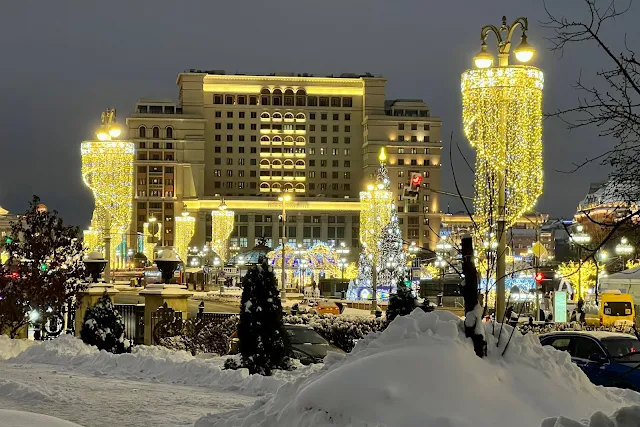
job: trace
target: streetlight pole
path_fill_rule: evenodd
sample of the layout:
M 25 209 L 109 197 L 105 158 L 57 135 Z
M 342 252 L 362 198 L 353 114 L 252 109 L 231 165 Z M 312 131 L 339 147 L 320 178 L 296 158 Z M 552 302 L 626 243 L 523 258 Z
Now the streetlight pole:
M 286 255 L 285 251 L 286 239 L 286 202 L 291 200 L 291 195 L 283 195 L 277 199 L 282 203 L 282 242 L 281 261 L 282 265 L 281 278 L 281 299 L 282 301 L 286 300 L 286 286 L 285 288 L 286 272 L 285 273 L 286 264 L 285 259 Z
M 622 266 L 622 270 L 625 270 L 626 265 L 625 264 L 625 256 L 630 255 L 632 254 L 634 249 L 633 246 L 628 243 L 628 239 L 626 237 L 622 237 L 620 243 L 615 248 L 616 253 L 621 257 Z
M 496 37 L 498 46 L 498 62 L 497 73 L 503 73 L 500 69 L 509 67 L 509 59 L 512 35 L 518 26 L 522 28 L 521 43 L 513 50 L 517 60 L 524 63 L 532 58 L 535 51 L 527 42 L 526 32 L 528 28 L 527 18 L 521 17 L 515 20 L 511 25 L 507 25 L 506 17 L 503 15 L 500 29 L 493 25 L 487 25 L 481 28 L 481 39 L 482 43 L 480 52 L 474 57 L 475 67 L 483 69 L 493 66 L 493 55 L 487 50 L 486 37 L 492 32 Z M 497 187 L 497 227 L 496 298 L 496 318 L 499 322 L 505 313 L 505 291 L 507 231 L 506 192 L 506 168 L 514 165 L 498 163 L 498 168 L 489 168 L 489 172 L 492 176 Z M 497 142 L 509 145 L 510 141 L 506 139 L 520 136 L 507 133 L 507 101 L 495 105 L 499 110 L 498 123 L 487 123 L 499 137 Z M 483 133 L 476 142 L 481 143 L 487 143 Z M 474 145 L 474 137 L 467 133 L 468 138 Z M 490 194 L 484 194 L 480 197 L 490 197 Z M 494 216 L 485 212 L 476 212 L 482 214 Z M 481 192 L 482 188 L 476 188 L 476 192 Z M 463 77 L 463 83 L 468 72 Z M 491 102 L 487 99 L 483 102 Z

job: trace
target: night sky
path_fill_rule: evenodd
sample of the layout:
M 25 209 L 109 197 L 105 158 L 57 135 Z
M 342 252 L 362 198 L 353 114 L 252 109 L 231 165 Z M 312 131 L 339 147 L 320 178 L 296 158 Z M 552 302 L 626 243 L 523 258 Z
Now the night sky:
M 223 69 L 230 73 L 308 72 L 317 75 L 348 72 L 381 74 L 388 79 L 387 98 L 423 98 L 434 115 L 443 119 L 443 190 L 454 191 L 448 149 L 451 132 L 473 165 L 473 153 L 461 132 L 460 74 L 472 65 L 472 58 L 480 48 L 479 31 L 484 24 L 499 25 L 502 14 L 510 21 L 519 16 L 529 17 L 529 42 L 539 50 L 532 63 L 545 71 L 545 112 L 576 104 L 578 95 L 571 86 L 582 72 L 584 80 L 598 84 L 594 73 L 610 65 L 594 44 L 575 45 L 562 57 L 548 50 L 551 31 L 540 26 L 546 15 L 541 1 L 521 0 L 454 0 L 439 2 L 412 0 L 309 0 L 233 1 L 157 0 L 133 1 L 22 0 L 1 2 L 0 11 L 0 137 L 2 160 L 0 171 L 0 205 L 12 212 L 23 212 L 34 193 L 52 209 L 57 209 L 69 223 L 88 226 L 93 205 L 91 193 L 82 183 L 80 173 L 80 142 L 92 137 L 102 111 L 109 107 L 116 108 L 121 124 L 141 97 L 177 99 L 176 74 L 189 68 Z M 591 182 L 606 178 L 607 169 L 594 164 L 574 174 L 559 173 L 588 156 L 599 154 L 610 143 L 593 129 L 569 133 L 561 122 L 547 120 L 544 124 L 545 191 L 536 208 L 553 216 L 571 217 Z M 640 32 L 632 31 L 640 17 L 639 4 L 604 30 L 616 53 L 622 51 L 625 29 L 629 46 L 640 48 Z M 575 18 L 584 17 L 585 7 L 583 0 L 551 0 L 551 10 Z M 452 160 L 464 192 L 471 194 L 472 174 L 457 153 Z M 489 45 L 495 54 L 495 39 L 489 39 Z M 442 198 L 442 211 L 447 210 L 447 198 Z M 460 206 L 451 199 L 453 211 Z

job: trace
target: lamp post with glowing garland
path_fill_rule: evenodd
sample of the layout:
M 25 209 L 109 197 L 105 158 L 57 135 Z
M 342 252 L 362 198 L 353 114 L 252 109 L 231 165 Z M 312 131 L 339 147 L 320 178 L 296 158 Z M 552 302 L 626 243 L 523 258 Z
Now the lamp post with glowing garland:
M 581 278 L 582 274 L 582 259 L 581 254 L 582 246 L 590 242 L 591 240 L 591 236 L 583 231 L 584 229 L 582 225 L 578 225 L 575 232 L 569 237 L 570 241 L 576 245 L 578 250 L 579 265 L 578 272 L 578 288 L 577 290 L 578 298 L 579 300 L 582 296 L 581 290 L 582 284 Z
M 522 214 L 531 209 L 542 192 L 542 99 L 543 73 L 537 68 L 529 66 L 509 66 L 509 58 L 513 33 L 519 26 L 522 30 L 521 43 L 513 50 L 517 60 L 526 64 L 533 56 L 535 51 L 527 42 L 528 20 L 522 17 L 508 25 L 504 16 L 500 28 L 488 24 L 481 29 L 481 49 L 474 59 L 476 68 L 462 73 L 463 121 L 465 135 L 476 150 L 475 185 L 474 209 L 480 235 L 495 231 L 498 240 L 496 278 L 496 311 L 497 319 L 501 320 L 505 310 L 506 240 L 506 231 Z M 498 51 L 498 67 L 493 67 L 493 55 L 488 51 L 486 40 L 490 32 L 497 37 Z
M 282 222 L 282 247 L 281 260 L 282 264 L 281 279 L 281 301 L 286 301 L 286 289 L 285 285 L 286 275 L 286 257 L 285 253 L 286 245 L 286 203 L 292 200 L 291 195 L 283 195 L 277 199 L 282 203 L 282 212 L 281 216 Z
M 135 148 L 133 142 L 117 139 L 122 132 L 116 121 L 116 109 L 109 109 L 101 114 L 101 125 L 96 133 L 97 141 L 84 141 L 81 145 L 82 167 L 82 175 L 84 183 L 92 190 L 95 200 L 95 207 L 91 224 L 92 228 L 86 235 L 98 233 L 103 234 L 104 256 L 107 261 L 104 277 L 109 281 L 111 268 L 115 266 L 115 250 L 111 246 L 111 234 L 122 236 L 128 228 L 131 220 L 133 193 L 133 168 Z
M 235 215 L 234 211 L 228 209 L 223 198 L 218 209 L 211 212 L 212 220 L 212 237 L 211 246 L 214 252 L 219 256 L 223 263 L 228 259 L 228 240 L 231 233 L 233 231 Z

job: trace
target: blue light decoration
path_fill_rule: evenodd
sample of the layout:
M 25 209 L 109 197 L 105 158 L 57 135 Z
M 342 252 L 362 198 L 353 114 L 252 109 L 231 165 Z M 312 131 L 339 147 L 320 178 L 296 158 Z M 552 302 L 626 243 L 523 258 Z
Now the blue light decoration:
M 362 283 L 364 284 L 357 284 L 355 280 L 350 280 L 346 295 L 346 299 L 350 301 L 366 301 L 371 300 L 372 294 L 371 284 Z M 382 287 L 377 287 L 377 301 L 389 301 L 389 295 L 396 292 L 396 286 L 388 287 L 387 285 Z
M 522 293 L 529 293 L 531 289 L 535 289 L 536 285 L 534 277 L 521 277 L 511 278 L 507 277 L 505 280 L 505 289 L 511 289 L 515 286 L 519 288 Z M 483 293 L 487 288 L 487 281 L 486 277 L 481 279 L 480 289 Z M 490 277 L 489 282 L 489 289 L 490 291 L 495 289 L 495 279 Z

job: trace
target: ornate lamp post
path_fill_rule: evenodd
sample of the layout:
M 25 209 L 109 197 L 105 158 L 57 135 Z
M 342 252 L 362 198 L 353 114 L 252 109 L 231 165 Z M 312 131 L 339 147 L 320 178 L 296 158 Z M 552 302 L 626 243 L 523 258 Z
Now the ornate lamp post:
M 132 209 L 133 191 L 133 168 L 135 147 L 131 141 L 117 140 L 121 133 L 121 129 L 116 122 L 116 111 L 112 108 L 101 114 L 101 125 L 96 134 L 97 141 L 82 141 L 81 148 L 83 182 L 94 192 L 95 206 L 91 223 L 91 231 L 84 234 L 92 237 L 102 233 L 105 258 L 107 262 L 104 275 L 108 283 L 111 268 L 115 266 L 115 247 L 111 247 L 111 235 L 122 236 L 130 225 Z
M 286 300 L 286 289 L 285 285 L 286 275 L 286 261 L 285 251 L 286 245 L 286 203 L 292 200 L 291 195 L 283 195 L 277 199 L 282 203 L 282 216 L 281 214 L 282 222 L 282 251 L 281 255 L 282 259 L 281 284 L 281 299 L 282 301 Z
M 621 256 L 622 264 L 622 270 L 624 270 L 626 266 L 625 261 L 626 257 L 632 254 L 634 250 L 634 247 L 628 243 L 628 239 L 626 237 L 622 237 L 620 242 L 615 248 L 616 253 Z
M 582 225 L 578 225 L 576 228 L 576 232 L 572 234 L 569 238 L 571 242 L 575 244 L 578 249 L 579 266 L 578 273 L 578 298 L 580 299 L 582 295 L 581 290 L 582 284 L 581 280 L 582 262 L 581 251 L 583 246 L 591 241 L 591 236 L 583 231 L 584 229 Z M 597 259 L 596 262 L 597 265 Z
M 531 209 L 542 191 L 542 98 L 543 74 L 538 68 L 527 66 L 509 66 L 511 39 L 518 26 L 522 29 L 521 43 L 513 50 L 517 60 L 524 63 L 530 61 L 535 51 L 527 42 L 528 20 L 522 17 L 508 25 L 504 16 L 500 28 L 488 24 L 481 29 L 481 49 L 474 59 L 476 68 L 462 73 L 463 121 L 465 134 L 476 151 L 474 210 L 480 233 L 497 230 L 496 307 L 497 320 L 501 320 L 505 310 L 506 230 L 525 212 Z M 486 40 L 490 32 L 496 36 L 498 47 L 498 67 L 493 66 L 493 55 L 488 51 Z

